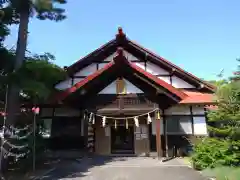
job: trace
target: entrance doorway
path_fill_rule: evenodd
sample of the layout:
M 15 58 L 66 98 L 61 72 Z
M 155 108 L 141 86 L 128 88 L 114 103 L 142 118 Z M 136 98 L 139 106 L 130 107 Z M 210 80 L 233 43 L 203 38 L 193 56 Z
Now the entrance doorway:
M 134 154 L 134 133 L 133 126 L 129 126 L 127 130 L 125 126 L 118 126 L 117 128 L 113 127 L 111 127 L 111 153 L 114 154 Z

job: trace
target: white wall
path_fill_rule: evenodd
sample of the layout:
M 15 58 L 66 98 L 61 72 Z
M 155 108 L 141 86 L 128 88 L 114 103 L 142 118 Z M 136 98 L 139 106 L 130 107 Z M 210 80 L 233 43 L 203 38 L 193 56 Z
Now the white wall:
M 135 62 L 134 64 L 144 70 L 145 70 L 145 63 L 143 62 Z
M 83 80 L 85 78 L 74 78 L 73 83 L 74 85 L 79 82 Z
M 112 83 L 99 92 L 99 94 L 116 94 L 116 81 L 113 81 Z
M 169 77 L 163 76 L 158 76 L 158 78 L 164 81 L 169 84 L 171 84 L 170 77 L 169 75 Z
M 55 88 L 60 90 L 64 90 L 71 87 L 72 83 L 72 82 L 71 78 L 69 78 L 66 80 L 61 82 L 55 86 Z
M 138 60 L 138 58 L 137 58 L 130 53 L 125 50 L 123 52 L 125 57 L 129 60 L 132 61 Z M 117 54 L 117 52 L 114 52 L 113 54 L 109 56 L 105 59 L 103 60 L 107 62 L 114 60 L 113 59 Z
M 117 53 L 115 51 L 114 53 L 103 60 L 103 61 L 108 62 L 112 61 L 114 57 L 115 57 Z
M 146 71 L 154 75 L 161 75 L 159 74 L 164 75 L 169 75 L 169 72 L 152 63 L 148 62 L 146 64 Z
M 143 91 L 142 91 L 130 82 L 125 79 L 124 79 L 126 87 L 126 92 L 127 94 L 134 93 L 143 93 Z M 116 81 L 113 82 L 102 90 L 102 91 L 99 92 L 99 94 L 116 94 Z
M 207 128 L 205 115 L 204 106 L 192 106 L 193 118 L 194 135 L 207 135 Z M 191 115 L 190 107 L 188 106 L 173 106 L 175 107 L 171 107 L 166 110 L 165 111 L 165 115 Z M 180 125 L 184 129 L 186 134 L 191 134 L 191 128 L 188 124 L 187 122 L 181 122 Z M 178 134 L 179 133 L 175 133 L 173 134 Z M 197 116 L 200 115 L 202 116 Z M 170 133 L 172 134 L 174 133 Z
M 209 134 L 207 132 L 207 128 L 206 121 L 205 117 L 195 117 L 193 118 L 194 124 L 194 135 L 205 135 Z
M 91 74 L 92 74 L 97 71 L 97 67 L 96 63 L 94 63 L 84 68 L 76 73 L 75 74 L 74 76 L 87 76 Z
M 159 75 L 158 78 L 168 83 L 169 84 L 171 84 L 170 77 L 171 76 L 166 77 L 166 75 L 170 75 L 170 73 L 162 68 L 152 63 L 148 62 L 146 64 L 146 71 L 153 75 Z M 176 76 L 172 76 L 172 86 L 176 87 L 177 88 L 195 88 L 195 87 L 178 77 Z M 143 69 L 144 70 L 145 70 L 145 66 L 144 62 L 135 62 L 134 64 Z M 161 76 L 162 75 L 164 76 Z
M 204 115 L 205 113 L 204 106 L 192 106 L 192 111 L 194 115 Z
M 190 109 L 190 107 L 188 106 L 175 106 L 171 107 L 165 110 L 164 114 L 167 115 L 189 115 L 191 114 Z
M 152 74 L 153 75 L 169 75 L 169 72 L 153 63 L 147 62 L 146 65 L 146 71 Z M 77 72 L 74 76 L 88 76 L 91 74 L 92 74 L 97 71 L 97 65 L 98 64 L 94 63 L 90 65 Z M 180 78 L 176 76 L 172 76 L 172 81 L 172 85 L 177 88 L 195 88 L 194 86 L 186 82 Z M 71 87 L 71 79 L 67 79 L 67 80 L 60 83 L 56 85 L 56 88 L 60 90 L 63 90 L 67 88 Z M 140 60 L 134 56 L 130 53 L 124 50 L 124 54 L 129 61 L 133 61 Z M 116 56 L 117 53 L 115 52 L 104 60 L 105 62 L 109 62 L 113 60 L 114 56 Z M 145 69 L 145 63 L 143 62 L 134 62 L 134 64 L 143 69 L 144 71 Z M 170 81 L 170 77 L 162 76 L 161 78 L 161 76 L 157 78 L 159 78 L 168 83 L 169 84 L 171 83 Z M 99 63 L 98 67 L 99 69 L 103 68 L 106 64 L 107 63 Z M 77 81 L 74 81 L 74 85 L 76 82 Z
M 177 88 L 195 88 L 195 87 L 181 79 L 175 76 L 172 76 L 172 85 Z

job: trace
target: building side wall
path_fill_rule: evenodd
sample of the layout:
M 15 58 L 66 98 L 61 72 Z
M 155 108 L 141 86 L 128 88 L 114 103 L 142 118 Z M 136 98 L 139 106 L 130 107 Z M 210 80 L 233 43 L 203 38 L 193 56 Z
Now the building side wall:
M 169 135 L 188 135 L 186 134 L 193 135 L 208 135 L 207 130 L 206 119 L 205 115 L 204 106 L 195 106 L 187 105 L 183 106 L 177 105 L 179 106 L 175 106 L 168 108 L 170 109 L 165 110 L 163 115 L 165 116 L 167 127 L 168 123 L 167 121 L 171 119 L 177 120 L 182 118 L 184 121 L 180 122 L 180 127 L 184 130 L 182 131 L 171 132 L 167 131 L 168 136 Z M 152 135 L 156 135 L 156 123 L 154 119 L 153 118 L 152 127 Z M 161 135 L 163 135 L 164 129 L 163 119 L 161 119 L 160 124 Z M 170 128 L 166 127 L 167 129 L 168 130 Z

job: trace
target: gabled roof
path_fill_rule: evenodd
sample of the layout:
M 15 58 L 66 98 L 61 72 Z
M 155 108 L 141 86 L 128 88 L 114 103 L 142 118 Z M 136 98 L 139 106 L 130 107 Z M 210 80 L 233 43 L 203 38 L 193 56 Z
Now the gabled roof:
M 128 51 L 132 51 L 133 52 L 143 59 L 152 62 L 161 66 L 169 70 L 174 74 L 181 76 L 185 81 L 193 83 L 200 88 L 204 88 L 209 91 L 212 92 L 216 89 L 215 88 L 214 86 L 198 78 L 192 74 L 186 71 L 175 65 L 169 61 L 160 56 L 159 56 L 135 42 L 126 37 L 121 28 L 119 28 L 118 33 L 116 36 L 116 38 L 110 41 L 94 51 L 83 58 L 79 60 L 67 68 L 67 72 L 68 72 L 70 76 L 72 75 L 83 68 L 89 65 L 94 61 L 102 61 L 107 57 L 114 53 L 117 49 L 119 47 L 121 47 Z
M 73 93 L 74 93 L 78 90 L 99 77 L 104 73 L 105 73 L 116 66 L 126 68 L 131 68 L 131 72 L 136 73 L 137 73 L 144 78 L 143 79 L 149 80 L 154 82 L 157 86 L 155 86 L 156 90 L 159 87 L 163 88 L 164 90 L 159 93 L 163 93 L 171 98 L 175 101 L 180 101 L 186 98 L 187 96 L 185 93 L 180 90 L 175 88 L 169 84 L 153 75 L 143 70 L 134 64 L 130 62 L 124 57 L 122 48 L 118 48 L 118 55 L 110 62 L 102 68 L 84 79 L 80 81 L 73 86 L 57 94 L 53 100 L 54 101 L 61 101 L 63 100 Z M 135 77 L 141 79 L 141 77 L 137 76 Z M 171 94 L 174 96 L 169 96 L 169 94 Z

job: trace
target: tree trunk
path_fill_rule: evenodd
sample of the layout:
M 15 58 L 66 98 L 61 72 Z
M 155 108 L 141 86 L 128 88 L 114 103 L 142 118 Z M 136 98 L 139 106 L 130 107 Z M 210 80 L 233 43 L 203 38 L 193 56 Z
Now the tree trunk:
M 27 10 L 20 12 L 20 21 L 18 33 L 17 47 L 16 52 L 16 58 L 15 60 L 13 72 L 17 72 L 21 67 L 24 61 L 25 57 L 25 53 L 27 45 L 28 28 L 29 18 L 29 11 Z M 20 89 L 16 82 L 11 82 L 10 85 L 8 96 L 7 109 L 7 118 L 6 125 L 8 126 L 14 124 L 16 120 L 17 115 L 20 113 L 20 104 L 19 97 Z

